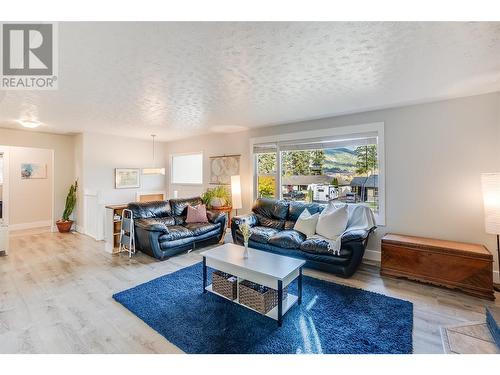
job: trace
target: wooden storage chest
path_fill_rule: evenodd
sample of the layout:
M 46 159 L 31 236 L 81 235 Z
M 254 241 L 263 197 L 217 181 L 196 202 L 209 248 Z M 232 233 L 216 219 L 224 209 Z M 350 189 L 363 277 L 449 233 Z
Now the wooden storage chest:
M 382 238 L 381 275 L 406 278 L 459 290 L 473 296 L 494 300 L 493 279 L 493 257 L 486 247 L 481 245 L 394 234 L 387 234 Z

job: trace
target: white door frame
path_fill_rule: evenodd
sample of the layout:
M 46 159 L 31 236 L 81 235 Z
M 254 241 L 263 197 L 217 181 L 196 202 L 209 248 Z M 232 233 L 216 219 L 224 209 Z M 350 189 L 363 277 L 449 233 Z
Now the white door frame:
M 2 217 L 5 224 L 9 225 L 9 147 L 0 145 L 0 153 L 3 154 L 3 164 L 4 168 L 3 169 L 4 173 L 3 180 L 4 180 L 2 188 Z

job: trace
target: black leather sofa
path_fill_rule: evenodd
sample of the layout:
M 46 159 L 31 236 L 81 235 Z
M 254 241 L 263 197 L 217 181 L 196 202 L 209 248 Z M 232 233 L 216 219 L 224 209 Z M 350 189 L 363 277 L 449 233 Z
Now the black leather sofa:
M 188 205 L 195 206 L 202 203 L 201 197 L 185 199 L 172 199 L 168 201 L 142 202 L 129 203 L 128 208 L 133 212 L 135 231 L 136 249 L 158 259 L 164 259 L 185 251 L 190 250 L 217 243 L 221 240 L 225 232 L 227 217 L 226 213 L 214 213 L 207 210 L 208 223 L 185 223 Z
M 303 210 L 307 208 L 311 214 L 322 211 L 326 206 L 314 203 L 306 204 L 307 203 L 270 199 L 257 199 L 252 209 L 252 214 L 233 217 L 231 227 L 233 242 L 237 244 L 243 244 L 243 238 L 238 226 L 245 221 L 252 227 L 252 233 L 249 242 L 249 247 L 274 253 L 304 259 L 307 267 L 318 269 L 337 274 L 343 277 L 348 277 L 352 276 L 361 263 L 369 236 L 375 227 L 364 230 L 353 230 L 343 234 L 342 239 L 340 253 L 334 256 L 328 249 L 328 242 L 321 239 L 308 239 L 301 233 L 293 230 L 294 224 Z M 350 215 L 366 208 L 359 205 L 349 205 L 348 210 Z M 353 218 L 350 216 L 348 221 L 347 230 Z

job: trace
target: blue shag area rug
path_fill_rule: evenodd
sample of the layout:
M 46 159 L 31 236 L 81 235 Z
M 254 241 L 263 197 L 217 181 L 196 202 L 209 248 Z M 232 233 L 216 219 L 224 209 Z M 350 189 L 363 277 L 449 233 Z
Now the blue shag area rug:
M 351 354 L 374 353 L 412 353 L 413 304 L 402 300 L 305 276 L 303 280 L 303 305 L 295 305 L 285 314 L 282 327 L 278 327 L 276 321 L 210 293 L 202 294 L 202 264 L 194 265 L 115 294 L 113 298 L 186 353 L 248 353 L 283 354 L 306 353 L 347 353 Z M 292 293 L 296 293 L 296 281 L 289 286 Z

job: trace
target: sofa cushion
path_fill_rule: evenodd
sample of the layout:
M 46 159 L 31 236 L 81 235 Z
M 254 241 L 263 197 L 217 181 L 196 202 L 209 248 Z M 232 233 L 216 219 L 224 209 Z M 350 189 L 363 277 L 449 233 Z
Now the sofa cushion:
M 252 233 L 250 239 L 257 242 L 263 243 L 267 243 L 270 237 L 274 235 L 279 232 L 279 230 L 272 228 L 260 226 L 256 226 L 252 228 Z
M 299 232 L 294 230 L 283 230 L 273 235 L 269 238 L 268 243 L 279 247 L 285 248 L 298 249 L 303 241 L 305 240 L 306 236 Z
M 267 227 L 277 229 L 284 229 L 285 221 L 283 220 L 272 219 L 265 216 L 259 214 L 255 214 L 256 217 L 258 222 L 259 226 Z
M 166 217 L 171 215 L 171 207 L 169 201 L 153 201 L 151 202 L 133 202 L 128 204 L 127 208 L 131 210 L 133 214 L 134 219 L 145 218 L 162 217 Z
M 183 225 L 183 226 L 194 234 L 194 236 L 198 236 L 220 228 L 221 224 L 222 223 L 215 223 L 217 224 L 209 223 L 187 223 Z
M 345 231 L 347 226 L 348 218 L 348 212 L 347 205 L 339 206 L 330 205 L 322 211 L 319 216 L 316 229 L 316 233 L 326 238 L 331 239 L 335 239 Z
M 185 224 L 186 216 L 175 216 L 173 217 L 175 224 L 176 225 L 183 225 Z
M 195 242 L 195 238 L 193 235 L 192 237 L 188 237 L 180 239 L 168 241 L 165 241 L 159 242 L 160 249 L 164 251 L 179 248 L 188 249 L 192 249 L 193 247 L 193 243 Z
M 178 225 L 173 225 L 168 227 L 168 229 L 169 233 L 161 235 L 158 240 L 160 241 L 158 242 L 173 241 L 190 237 L 194 237 L 194 233 L 186 227 Z
M 195 207 L 188 205 L 187 208 L 187 212 L 186 223 L 207 223 L 208 221 L 206 207 L 204 204 L 200 204 L 202 205 L 193 206 Z
M 323 239 L 315 238 L 307 239 L 300 244 L 300 250 L 307 253 L 322 255 L 328 255 L 334 257 L 350 258 L 353 252 L 349 249 L 341 248 L 339 255 L 334 255 L 328 248 L 328 241 Z
M 174 218 L 170 217 L 162 217 L 158 218 L 141 218 L 134 220 L 136 226 L 140 227 L 147 230 L 155 230 L 168 231 L 168 227 L 175 224 Z
M 289 203 L 288 217 L 287 220 L 296 221 L 305 209 L 307 209 L 311 215 L 322 211 L 325 206 L 315 203 L 309 203 L 293 201 Z
M 303 234 L 307 237 L 313 236 L 316 232 L 316 227 L 319 215 L 319 213 L 311 214 L 307 208 L 302 211 L 302 212 L 296 222 L 293 229 Z
M 253 212 L 269 219 L 281 220 L 285 220 L 287 216 L 288 212 L 288 202 L 283 200 L 278 200 L 266 198 L 258 198 L 255 202 L 252 210 Z
M 187 214 L 187 206 L 195 206 L 199 205 L 203 203 L 200 197 L 192 197 L 194 198 L 172 199 L 170 200 L 170 204 L 172 211 L 172 215 L 175 216 L 184 216 L 184 218 Z

